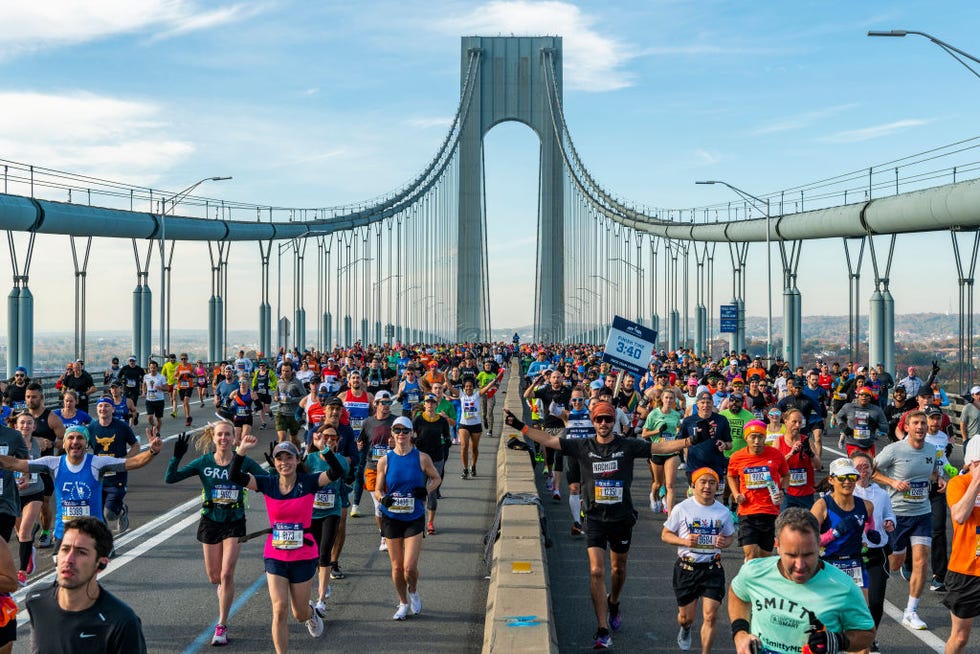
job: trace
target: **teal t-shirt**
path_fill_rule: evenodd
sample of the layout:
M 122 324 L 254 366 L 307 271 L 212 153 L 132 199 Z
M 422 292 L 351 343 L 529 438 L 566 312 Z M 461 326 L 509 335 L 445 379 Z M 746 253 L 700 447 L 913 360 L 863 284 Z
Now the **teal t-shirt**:
M 341 493 L 344 476 L 319 489 L 314 496 L 314 505 L 312 517 L 318 519 L 333 515 L 341 516 Z M 305 460 L 306 465 L 312 473 L 319 473 L 329 471 L 329 465 L 317 451 L 308 455 Z M 349 463 L 346 457 L 338 455 L 337 458 L 346 475 L 349 470 Z
M 674 440 L 677 436 L 678 428 L 682 418 L 681 414 L 677 410 L 672 410 L 665 415 L 660 408 L 656 408 L 648 415 L 643 426 L 644 429 L 651 430 L 657 429 L 661 424 L 666 425 L 665 429 L 658 435 L 652 438 L 655 442 L 663 440 L 666 441 Z
M 186 466 L 178 468 L 179 462 L 172 456 L 165 474 L 165 483 L 175 483 L 193 476 L 198 476 L 202 484 L 202 515 L 215 522 L 233 522 L 244 518 L 247 490 L 236 484 L 229 479 L 231 464 L 223 466 L 217 464 L 213 453 L 209 452 L 197 458 Z M 262 475 L 267 473 L 254 459 L 245 456 L 242 471 L 254 475 Z
M 826 626 L 829 631 L 840 633 L 849 630 L 873 630 L 874 623 L 860 588 L 855 584 L 852 577 L 829 564 L 821 564 L 821 568 L 806 584 L 798 584 L 784 577 L 778 568 L 779 556 L 772 556 L 747 561 L 732 581 L 731 588 L 736 595 L 751 606 L 751 633 L 760 639 L 766 652 L 782 654 L 800 654 L 807 641 L 809 622 L 807 610 L 812 611 Z

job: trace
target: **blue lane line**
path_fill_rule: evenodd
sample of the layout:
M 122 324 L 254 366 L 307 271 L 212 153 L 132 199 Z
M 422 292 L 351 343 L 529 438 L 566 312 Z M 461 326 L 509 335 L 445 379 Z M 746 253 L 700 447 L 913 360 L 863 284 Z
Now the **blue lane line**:
M 229 621 L 242 607 L 260 588 L 266 584 L 266 577 L 264 573 L 256 581 L 235 600 L 229 612 Z M 210 645 L 210 638 L 214 635 L 214 630 L 217 625 L 217 620 L 214 620 L 183 652 L 183 654 L 194 654 L 202 647 L 206 645 Z

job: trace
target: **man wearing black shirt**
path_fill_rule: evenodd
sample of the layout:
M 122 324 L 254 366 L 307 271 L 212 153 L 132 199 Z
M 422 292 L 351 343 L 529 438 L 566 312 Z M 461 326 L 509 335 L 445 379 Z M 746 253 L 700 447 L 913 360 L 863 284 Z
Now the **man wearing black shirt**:
M 72 365 L 72 370 L 71 374 L 66 374 L 62 382 L 64 388 L 75 390 L 78 395 L 78 409 L 87 413 L 89 412 L 89 396 L 97 391 L 93 379 L 89 373 L 83 369 L 84 362 L 79 358 Z
M 133 431 L 128 424 L 113 417 L 114 407 L 110 398 L 101 398 L 96 405 L 97 420 L 89 425 L 90 444 L 95 455 L 108 456 L 124 459 L 140 452 L 140 445 Z M 127 530 L 129 525 L 128 508 L 124 501 L 127 489 L 128 472 L 113 472 L 104 474 L 102 490 L 102 503 L 106 523 L 118 521 L 117 531 L 122 532 Z
M 784 415 L 788 409 L 793 408 L 800 410 L 804 417 L 810 416 L 811 413 L 818 412 L 817 406 L 810 398 L 803 394 L 803 387 L 805 382 L 799 377 L 789 377 L 786 382 L 788 395 L 776 405 Z M 802 431 L 809 435 L 809 424 L 803 427 Z
M 57 585 L 28 594 L 25 604 L 30 615 L 31 631 L 31 652 L 47 654 L 72 654 L 78 652 L 120 652 L 143 654 L 147 651 L 140 619 L 130 607 L 100 586 L 97 580 L 98 573 L 107 566 L 112 548 L 112 534 L 104 524 L 94 517 L 80 517 L 67 523 L 57 555 Z
M 652 454 L 667 454 L 679 451 L 694 444 L 689 438 L 650 444 L 647 440 L 615 436 L 613 429 L 617 410 L 610 402 L 595 402 L 589 410 L 596 433 L 594 437 L 573 439 L 563 438 L 527 426 L 510 412 L 505 410 L 507 424 L 541 445 L 560 451 L 578 464 L 581 472 L 581 486 L 586 518 L 585 527 L 590 568 L 590 586 L 592 600 L 598 624 L 594 646 L 597 650 L 612 646 L 609 629 L 618 630 L 622 623 L 619 607 L 620 594 L 626 579 L 626 568 L 633 527 L 639 514 L 633 507 L 630 491 L 635 459 L 646 459 Z M 605 554 L 607 545 L 610 551 L 611 587 L 607 596 L 605 585 Z
M 138 365 L 137 360 L 135 356 L 130 356 L 126 365 L 121 368 L 119 372 L 119 379 L 123 384 L 125 397 L 133 401 L 135 406 L 140 398 L 142 382 L 146 372 L 142 367 Z M 138 412 L 135 412 L 134 417 L 138 417 Z M 138 419 L 132 423 L 137 425 Z
M 563 436 L 565 424 L 570 406 L 571 390 L 564 385 L 564 374 L 560 371 L 554 370 L 542 374 L 529 386 L 524 395 L 525 399 L 535 398 L 541 400 L 544 418 L 542 428 L 548 433 L 555 436 Z M 564 466 L 563 457 L 557 454 L 557 448 L 545 448 L 545 467 L 546 475 L 552 476 L 551 483 L 551 489 L 553 500 L 560 501 L 560 481 Z M 551 383 L 547 385 L 538 385 L 546 380 Z

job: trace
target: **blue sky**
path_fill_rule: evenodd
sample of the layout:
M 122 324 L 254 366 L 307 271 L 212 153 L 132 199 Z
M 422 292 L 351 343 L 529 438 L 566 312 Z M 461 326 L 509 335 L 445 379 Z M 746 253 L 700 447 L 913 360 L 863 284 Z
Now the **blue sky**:
M 866 30 L 902 28 L 925 31 L 974 54 L 980 52 L 974 29 L 980 20 L 977 3 L 861 2 L 358 2 L 135 0 L 92 1 L 49 0 L 0 5 L 0 158 L 177 191 L 203 176 L 234 175 L 234 180 L 202 187 L 201 194 L 232 200 L 290 206 L 326 206 L 370 198 L 400 185 L 424 166 L 442 141 L 458 100 L 460 36 L 558 34 L 564 37 L 565 113 L 576 146 L 593 175 L 618 196 L 659 207 L 697 207 L 737 199 L 722 187 L 694 186 L 695 179 L 724 179 L 757 195 L 882 162 L 976 135 L 980 81 L 925 38 L 871 39 Z M 535 243 L 525 226 L 536 217 L 537 139 L 524 125 L 502 124 L 488 134 L 486 144 L 491 300 L 495 326 L 528 324 L 532 316 L 533 286 L 527 284 Z M 898 238 L 892 282 L 898 313 L 956 308 L 956 284 L 949 235 Z M 135 269 L 129 242 L 96 241 L 89 274 L 89 329 L 126 328 Z M 72 266 L 67 237 L 41 237 L 32 275 L 38 330 L 70 329 Z M 839 241 L 804 245 L 799 281 L 805 314 L 846 314 L 846 278 L 842 245 Z M 174 327 L 204 327 L 209 275 L 206 247 L 182 244 L 177 251 Z M 258 248 L 250 244 L 232 247 L 231 329 L 254 326 L 258 291 Z M 765 315 L 764 250 L 751 246 L 748 314 Z M 729 287 L 726 250 L 719 248 L 716 299 Z M 96 306 L 103 297 L 124 298 L 125 318 Z M 776 315 L 781 313 L 776 265 Z M 315 305 L 315 290 L 309 290 L 307 311 Z

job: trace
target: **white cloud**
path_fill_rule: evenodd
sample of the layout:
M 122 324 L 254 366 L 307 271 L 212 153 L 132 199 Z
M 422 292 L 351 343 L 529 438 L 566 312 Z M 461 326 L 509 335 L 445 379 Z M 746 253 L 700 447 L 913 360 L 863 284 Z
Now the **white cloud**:
M 254 15 L 262 6 L 238 4 L 206 11 L 190 0 L 44 0 L 40 2 L 0 2 L 0 58 L 6 58 L 31 51 L 96 40 L 117 34 L 136 32 L 152 29 L 156 32 L 155 39 L 206 29 Z
M 899 121 L 852 130 L 842 131 L 820 139 L 826 142 L 839 143 L 845 143 L 865 141 L 886 136 L 914 127 L 924 125 L 930 122 L 929 120 L 917 119 L 905 119 Z
M 816 122 L 860 106 L 858 103 L 849 103 L 801 113 L 778 119 L 752 130 L 752 135 L 760 135 L 784 132 L 804 128 Z
M 560 35 L 563 39 L 564 75 L 563 80 L 566 88 L 594 92 L 615 90 L 633 85 L 633 77 L 620 68 L 636 55 L 631 46 L 601 34 L 594 27 L 596 19 L 582 12 L 579 7 L 564 2 L 550 1 L 542 2 L 493 0 L 463 16 L 444 20 L 437 24 L 437 28 L 452 35 L 466 34 L 509 35 Z
M 50 94 L 31 92 L 0 92 L 0 106 L 4 106 L 4 120 L 0 122 L 0 156 L 9 160 L 21 161 L 66 170 L 84 170 L 89 175 L 125 180 L 134 183 L 146 183 L 153 180 L 159 172 L 187 158 L 195 150 L 193 145 L 173 137 L 161 107 L 147 102 L 133 101 L 87 93 Z
M 716 164 L 721 161 L 723 157 L 719 154 L 702 149 L 696 149 L 693 153 L 696 165 L 703 165 L 707 166 Z

